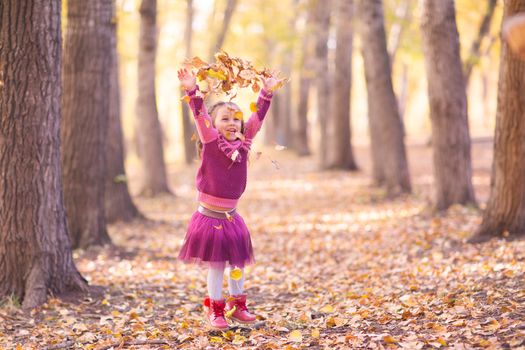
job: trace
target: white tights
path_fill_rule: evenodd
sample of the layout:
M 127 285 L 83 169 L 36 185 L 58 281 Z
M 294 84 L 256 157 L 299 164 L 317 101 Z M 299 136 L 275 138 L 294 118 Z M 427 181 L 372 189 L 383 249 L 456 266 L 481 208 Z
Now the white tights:
M 208 295 L 214 300 L 218 300 L 222 299 L 222 288 L 225 266 L 220 267 L 210 267 L 208 271 L 207 282 Z M 244 277 L 244 268 L 241 269 L 242 275 L 241 280 L 232 280 L 228 272 L 228 287 L 230 295 L 239 295 L 243 293 Z

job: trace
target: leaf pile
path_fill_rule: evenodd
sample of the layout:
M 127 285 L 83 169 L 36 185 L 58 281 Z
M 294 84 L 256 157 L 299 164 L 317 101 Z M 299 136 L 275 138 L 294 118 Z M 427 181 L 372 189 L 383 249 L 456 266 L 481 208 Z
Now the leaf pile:
M 0 349 L 266 349 L 424 349 L 525 348 L 525 241 L 492 241 L 479 246 L 463 243 L 480 222 L 480 212 L 474 208 L 455 207 L 439 216 L 427 210 L 429 166 L 419 164 L 421 171 L 412 171 L 416 195 L 389 201 L 382 191 L 368 188 L 368 175 L 343 172 L 315 172 L 312 158 L 297 160 L 284 151 L 263 150 L 281 166 L 278 170 L 264 157 L 251 161 L 249 186 L 238 208 L 251 230 L 257 263 L 245 270 L 248 305 L 259 317 L 253 327 L 236 325 L 226 332 L 208 331 L 204 321 L 201 303 L 206 293 L 206 270 L 178 263 L 175 258 L 181 245 L 190 216 L 195 209 L 193 181 L 195 169 L 174 172 L 177 197 L 137 198 L 136 202 L 151 221 L 112 225 L 110 234 L 116 246 L 75 252 L 76 264 L 92 286 L 104 286 L 101 295 L 80 296 L 76 303 L 54 299 L 28 314 L 18 309 L 15 300 L 0 306 Z M 490 164 L 481 157 L 474 157 L 477 194 L 486 194 L 489 184 Z M 423 162 L 432 158 L 428 149 L 417 157 Z M 475 144 L 475 155 L 485 146 L 490 153 L 490 145 Z M 357 148 L 358 155 L 369 151 Z M 365 170 L 367 163 L 358 159 Z

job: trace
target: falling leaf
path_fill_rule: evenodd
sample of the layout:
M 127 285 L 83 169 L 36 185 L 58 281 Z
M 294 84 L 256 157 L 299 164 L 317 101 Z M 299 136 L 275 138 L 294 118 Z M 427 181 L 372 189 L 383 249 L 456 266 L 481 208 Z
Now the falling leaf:
M 181 101 L 188 103 L 190 103 L 191 99 L 188 95 L 183 95 L 185 96 L 181 97 Z
M 251 104 L 250 102 L 250 111 L 253 112 L 257 112 L 258 110 L 258 106 L 256 102 L 252 102 Z
M 196 133 L 193 133 L 190 140 L 193 142 L 197 141 L 198 137 Z
M 219 79 L 220 80 L 226 80 L 227 78 L 227 76 L 221 71 L 216 71 L 212 69 L 209 69 L 208 72 L 208 76 Z
M 286 146 L 278 145 L 278 143 L 275 147 L 275 150 L 280 151 L 287 149 L 287 148 Z
M 260 87 L 257 83 L 253 83 L 255 84 L 252 84 L 252 90 L 254 93 L 258 93 L 260 91 Z
M 234 118 L 239 120 L 243 120 L 243 112 L 241 111 L 236 111 L 234 115 Z
M 302 342 L 303 336 L 302 338 L 302 334 L 300 330 L 293 330 L 289 335 L 289 339 L 294 342 Z
M 208 128 L 210 128 L 211 124 L 210 126 L 210 123 L 208 119 L 203 120 L 205 121 L 205 126 Z
M 240 268 L 236 267 L 230 271 L 230 278 L 233 280 L 237 281 L 241 279 L 242 277 L 242 270 Z

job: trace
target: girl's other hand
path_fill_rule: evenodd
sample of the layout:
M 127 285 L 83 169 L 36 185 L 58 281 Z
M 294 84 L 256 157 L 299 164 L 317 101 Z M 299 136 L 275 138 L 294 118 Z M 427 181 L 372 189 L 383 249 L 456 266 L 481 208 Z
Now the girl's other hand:
M 194 73 L 190 71 L 189 71 L 185 68 L 183 68 L 178 71 L 178 77 L 180 81 L 183 88 L 188 91 L 193 89 L 196 85 L 196 77 Z
M 274 74 L 272 73 L 269 77 L 261 79 L 263 80 L 263 85 L 265 90 L 272 92 L 277 89 L 281 87 L 283 84 L 285 79 L 279 79 L 275 78 Z

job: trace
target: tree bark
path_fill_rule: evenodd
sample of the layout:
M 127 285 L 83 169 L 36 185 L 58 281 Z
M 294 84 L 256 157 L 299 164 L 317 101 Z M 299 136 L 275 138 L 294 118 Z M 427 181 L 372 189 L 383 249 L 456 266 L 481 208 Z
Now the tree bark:
M 118 221 L 123 221 L 127 222 L 137 218 L 143 217 L 134 204 L 129 193 L 128 185 L 124 163 L 125 158 L 123 134 L 121 124 L 121 105 L 119 74 L 119 62 L 117 48 L 117 25 L 115 20 L 112 26 L 111 41 L 111 52 L 110 93 L 108 134 L 107 145 L 107 174 L 105 192 L 105 210 L 107 222 L 112 223 Z M 115 2 L 113 1 L 113 11 L 112 16 L 115 17 Z
M 316 70 L 317 104 L 318 122 L 320 131 L 319 154 L 319 164 L 321 168 L 327 168 L 329 165 L 329 151 L 328 147 L 330 146 L 329 137 L 330 125 L 332 121 L 332 112 L 330 102 L 330 74 L 328 60 L 328 45 L 330 25 L 331 5 L 331 0 L 321 1 L 323 0 L 315 0 L 315 12 L 316 32 L 317 32 L 315 49 L 316 65 Z
M 104 200 L 105 183 L 107 176 L 106 153 L 106 145 L 109 115 L 110 75 L 111 60 L 112 0 L 69 0 L 68 5 L 68 16 L 64 47 L 63 80 L 64 95 L 62 100 L 63 114 L 61 129 L 63 144 L 62 162 L 64 181 L 64 195 L 72 244 L 74 248 L 105 244 L 110 242 L 106 227 Z
M 45 302 L 49 294 L 57 295 L 69 291 L 87 291 L 87 284 L 75 267 L 72 257 L 63 200 L 60 160 L 60 98 L 61 90 L 60 75 L 61 53 L 61 3 L 57 0 L 34 0 L 30 6 L 19 0 L 2 0 L 0 4 L 0 180 L 2 184 L 0 188 L 0 298 L 14 296 L 23 301 L 22 307 L 32 308 Z
M 155 77 L 156 71 L 155 66 L 157 43 L 157 28 L 156 24 L 157 0 L 142 0 L 140 8 L 140 32 L 138 62 L 138 95 L 136 105 L 137 122 L 136 127 L 139 155 L 142 161 L 142 168 L 143 178 L 140 193 L 147 196 L 154 196 L 163 193 L 171 193 L 168 187 L 162 142 L 163 138 L 156 103 Z
M 410 192 L 411 188 L 404 139 L 404 135 L 396 98 L 393 91 L 389 57 L 386 46 L 386 40 L 384 27 L 383 6 L 381 0 L 360 0 L 358 12 L 362 22 L 361 26 L 362 52 L 364 61 L 368 100 L 368 108 L 370 127 L 373 168 L 373 177 L 375 184 L 385 185 L 390 196 L 401 192 Z
M 182 116 L 183 130 L 184 148 L 185 160 L 186 164 L 191 164 L 196 157 L 196 145 L 192 140 L 192 136 L 196 131 L 191 116 L 188 104 L 186 103 L 181 103 L 182 107 Z M 186 58 L 192 58 L 192 37 L 193 31 L 192 27 L 193 19 L 193 0 L 187 0 L 185 34 L 184 33 L 185 46 L 185 52 Z M 181 89 L 182 96 L 185 93 Z
M 525 236 L 525 110 L 525 62 L 511 52 L 507 43 L 502 41 L 498 90 L 498 99 L 491 185 L 491 192 L 480 226 L 469 242 L 482 242 L 497 237 L 504 237 L 510 239 Z M 509 0 L 504 2 L 504 20 L 520 12 L 525 12 L 525 0 Z
M 471 164 L 471 148 L 468 122 L 466 88 L 461 66 L 459 35 L 457 30 L 454 0 L 424 0 L 421 24 L 423 39 L 423 45 L 426 67 L 432 129 L 432 137 L 434 172 L 436 195 L 436 209 L 441 210 L 447 209 L 451 204 L 475 204 L 474 192 L 471 179 L 472 175 Z
M 333 89 L 334 103 L 334 141 L 333 158 L 331 161 L 331 168 L 350 170 L 357 170 L 358 168 L 354 158 L 351 143 L 351 125 L 350 121 L 351 117 L 351 101 L 352 69 L 353 37 L 353 0 L 338 0 L 338 7 L 336 13 L 337 38 L 335 58 L 335 88 Z
M 473 68 L 479 61 L 481 57 L 480 49 L 483 39 L 487 36 L 490 31 L 490 27 L 497 3 L 497 0 L 488 0 L 487 10 L 481 22 L 477 37 L 472 44 L 469 55 L 465 63 L 465 67 L 464 72 L 466 85 L 469 85 L 470 78 Z
M 237 4 L 237 0 L 227 0 L 226 10 L 225 8 L 222 24 L 215 42 L 211 47 L 210 56 L 210 60 L 214 59 L 214 54 L 220 50 L 223 46 L 230 23 Z

